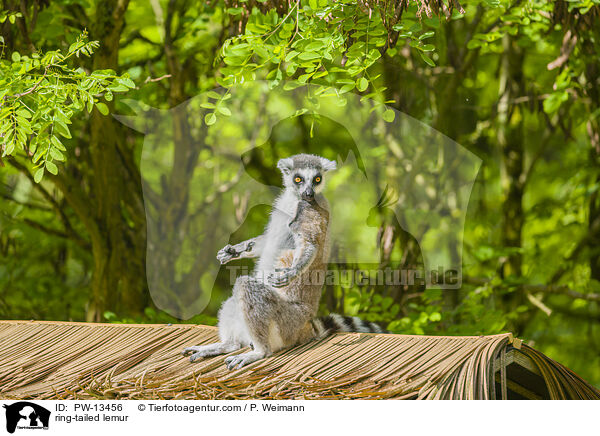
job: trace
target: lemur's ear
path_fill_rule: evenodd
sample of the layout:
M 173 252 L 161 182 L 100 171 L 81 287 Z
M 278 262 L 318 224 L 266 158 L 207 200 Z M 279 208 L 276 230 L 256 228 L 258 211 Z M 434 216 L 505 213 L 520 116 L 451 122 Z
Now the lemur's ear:
M 322 170 L 325 172 L 337 169 L 337 163 L 334 161 L 326 159 L 321 157 L 321 162 Z
M 293 160 L 290 158 L 284 158 L 279 160 L 277 164 L 277 168 L 285 175 L 287 175 L 291 173 L 291 169 L 293 168 Z

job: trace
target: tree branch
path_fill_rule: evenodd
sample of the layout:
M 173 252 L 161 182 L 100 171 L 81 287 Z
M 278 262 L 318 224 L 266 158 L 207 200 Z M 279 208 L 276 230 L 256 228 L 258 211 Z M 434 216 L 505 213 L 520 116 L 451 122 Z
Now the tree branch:
M 573 261 L 578 258 L 582 251 L 594 241 L 593 235 L 600 232 L 600 217 L 591 223 L 588 230 L 585 235 L 578 243 L 570 254 L 563 261 L 560 266 L 554 274 L 551 279 L 552 282 L 557 282 L 568 270 L 567 263 Z
M 87 241 L 74 229 L 60 204 L 56 200 L 40 183 L 36 183 L 33 176 L 27 167 L 19 162 L 14 158 L 10 158 L 9 163 L 15 168 L 29 179 L 35 189 L 48 201 L 59 217 L 65 229 L 65 233 L 71 235 L 71 239 L 78 242 L 80 246 L 89 248 Z
M 120 48 L 126 47 L 127 46 L 133 42 L 134 40 L 138 39 L 142 41 L 151 45 L 160 47 L 162 45 L 159 43 L 155 42 L 144 36 L 143 36 L 139 30 L 130 33 L 126 40 L 120 44 Z
M 1 197 L 16 204 L 33 209 L 49 212 L 50 212 L 54 209 L 41 205 L 38 205 L 30 203 L 19 201 L 14 198 L 10 195 L 1 192 L 0 197 Z
M 590 301 L 600 302 L 600 293 L 583 293 L 576 291 L 565 285 L 551 285 L 539 284 L 535 285 L 529 284 L 519 284 L 514 286 L 529 292 L 537 292 L 547 294 L 566 295 L 572 298 Z M 479 286 L 482 286 L 491 283 L 492 280 L 488 278 L 481 278 L 477 277 L 463 276 L 463 283 Z M 513 285 L 508 284 L 504 284 L 504 286 L 508 287 Z
M 28 218 L 26 218 L 21 221 L 27 225 L 42 232 L 65 239 L 73 241 L 86 250 L 90 250 L 90 245 L 85 241 L 76 237 L 70 233 L 63 232 L 59 230 L 48 227 L 36 221 L 32 220 Z

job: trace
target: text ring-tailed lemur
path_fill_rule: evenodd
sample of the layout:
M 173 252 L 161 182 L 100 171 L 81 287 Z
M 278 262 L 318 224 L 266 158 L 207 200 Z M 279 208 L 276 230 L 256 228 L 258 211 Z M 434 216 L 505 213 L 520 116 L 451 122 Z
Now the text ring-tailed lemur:
M 315 318 L 327 269 L 328 255 L 328 231 L 329 217 L 328 204 L 322 193 L 326 172 L 336 169 L 336 163 L 322 157 L 306 154 L 300 154 L 282 159 L 276 164 L 283 176 L 284 190 L 274 203 L 269 222 L 264 234 L 235 245 L 227 245 L 217 253 L 217 259 L 224 264 L 234 259 L 259 257 L 253 274 L 239 277 L 234 284 L 232 296 L 223 303 L 218 315 L 219 342 L 214 344 L 184 348 L 183 355 L 191 354 L 190 360 L 228 353 L 250 345 L 254 348 L 249 352 L 227 357 L 225 363 L 229 369 L 239 368 L 269 356 L 276 351 L 339 331 L 372 332 L 384 332 L 378 325 L 355 318 L 333 314 L 322 318 Z

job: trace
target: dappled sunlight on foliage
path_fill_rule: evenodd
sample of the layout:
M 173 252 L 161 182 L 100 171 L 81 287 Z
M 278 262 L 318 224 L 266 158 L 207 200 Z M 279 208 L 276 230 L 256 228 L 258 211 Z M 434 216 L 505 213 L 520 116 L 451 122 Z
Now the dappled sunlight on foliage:
M 302 151 L 345 162 L 328 183 L 328 202 L 339 207 L 340 234 L 351 251 L 333 243 L 331 270 L 342 274 L 365 271 L 364 279 L 325 285 L 319 312 L 359 316 L 398 333 L 424 335 L 483 335 L 511 332 L 600 387 L 600 3 L 596 0 L 465 0 L 380 2 L 316 0 L 290 1 L 130 2 L 126 0 L 27 2 L 20 6 L 0 1 L 0 318 L 167 324 L 185 322 L 215 325 L 218 308 L 231 291 L 231 272 L 215 263 L 216 252 L 227 239 L 237 242 L 259 234 L 266 224 L 270 201 L 281 185 L 276 160 Z M 460 290 L 417 282 L 386 284 L 376 280 L 377 269 L 422 271 L 433 254 L 462 266 Z M 443 150 L 442 143 L 455 145 L 482 163 L 475 168 Z M 318 100 L 335 99 L 331 117 L 315 110 Z M 236 98 L 242 84 L 258 98 Z M 340 119 L 361 133 L 361 145 Z M 149 235 L 169 235 L 159 247 Z M 151 286 L 157 283 L 163 288 L 158 299 Z M 244 259 L 235 265 L 251 268 L 252 262 Z M 371 162 L 385 163 L 369 174 Z M 367 259 L 343 254 L 368 253 Z M 386 180 L 403 180 L 392 187 Z M 354 101 L 367 105 L 357 111 Z M 350 209 L 351 200 L 363 208 Z

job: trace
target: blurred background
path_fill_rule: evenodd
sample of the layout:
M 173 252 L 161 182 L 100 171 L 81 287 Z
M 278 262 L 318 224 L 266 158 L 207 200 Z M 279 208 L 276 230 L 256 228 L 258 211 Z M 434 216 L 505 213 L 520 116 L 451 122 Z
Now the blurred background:
M 364 197 L 365 221 L 344 220 L 355 246 L 377 255 L 367 263 L 338 256 L 330 268 L 355 270 L 374 267 L 421 268 L 426 241 L 438 241 L 441 250 L 448 250 L 447 227 L 431 224 L 427 238 L 406 230 L 405 220 L 417 206 L 444 216 L 462 210 L 440 185 L 419 183 L 418 170 L 438 161 L 425 134 L 404 136 L 424 140 L 423 147 L 395 139 L 394 130 L 403 123 L 440 133 L 480 160 L 460 230 L 462 285 L 457 291 L 417 285 L 326 285 L 320 311 L 362 316 L 400 334 L 479 335 L 510 331 L 600 388 L 600 42 L 599 1 L 548 1 L 380 2 L 300 2 L 152 0 L 146 1 L 108 0 L 0 1 L 0 78 L 2 157 L 0 161 L 0 318 L 8 319 L 63 320 L 96 322 L 189 323 L 215 324 L 217 309 L 231 291 L 229 271 L 222 268 L 208 279 L 197 271 L 214 257 L 222 241 L 239 242 L 263 231 L 270 202 L 280 183 L 276 160 L 305 151 L 344 161 L 358 159 L 351 167 L 368 172 L 369 161 L 379 161 L 380 179 L 348 192 Z M 228 87 L 241 78 L 263 80 L 265 94 L 290 78 L 338 90 L 336 98 L 353 92 L 376 102 L 364 114 L 364 137 L 373 139 L 367 153 L 356 153 L 357 139 L 335 119 L 314 115 L 308 107 L 264 130 L 232 128 L 236 114 L 258 122 L 269 115 L 258 97 L 251 106 L 230 97 Z M 164 310 L 185 293 L 202 300 L 192 318 Z M 351 172 L 331 176 L 330 194 L 351 186 Z M 409 183 L 395 185 L 395 199 L 380 207 L 388 180 L 400 180 L 409 173 Z M 173 282 L 159 283 L 165 269 L 177 280 L 178 296 L 169 295 Z M 132 99 L 154 108 L 140 115 L 123 99 Z M 84 29 L 97 46 L 76 46 Z M 88 86 L 85 81 L 92 72 L 107 81 Z M 77 104 L 83 93 L 94 103 L 88 110 Z M 56 49 L 78 56 L 43 57 Z M 425 205 L 410 199 L 406 192 L 417 192 Z M 153 234 L 165 243 L 159 247 L 148 243 Z M 196 104 L 182 104 L 199 95 L 206 96 Z M 38 179 L 39 162 L 45 162 L 43 179 Z M 179 255 L 189 264 L 168 263 Z M 158 301 L 148 283 L 159 285 Z M 251 186 L 267 187 L 253 197 Z M 469 183 L 463 167 L 453 169 Z M 419 162 L 418 150 L 425 150 L 426 162 Z M 202 210 L 192 226 L 187 218 Z M 145 154 L 149 147 L 157 147 L 149 160 Z M 60 147 L 51 139 L 60 131 Z M 117 120 L 111 113 L 131 116 Z M 219 230 L 224 223 L 235 232 Z M 63 116 L 69 129 L 61 131 Z

